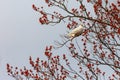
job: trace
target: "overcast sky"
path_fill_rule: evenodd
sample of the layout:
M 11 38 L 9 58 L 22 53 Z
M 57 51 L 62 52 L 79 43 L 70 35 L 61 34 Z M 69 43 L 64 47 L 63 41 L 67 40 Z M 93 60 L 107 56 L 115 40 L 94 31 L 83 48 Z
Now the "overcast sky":
M 29 60 L 28 62 L 29 56 L 35 57 L 33 58 L 39 57 L 44 59 L 43 52 L 44 54 L 44 49 L 46 46 L 47 45 L 53 44 L 54 39 L 55 40 L 59 40 L 60 39 L 59 34 L 64 34 L 66 30 L 65 31 L 65 26 L 62 24 L 54 26 L 49 26 L 51 25 L 45 26 L 40 25 L 39 21 L 38 20 L 40 15 L 32 9 L 32 4 L 40 5 L 41 4 L 40 0 L 1 0 L 0 3 L 0 80 L 14 80 L 14 78 L 9 77 L 6 72 L 6 63 L 8 63 L 14 66 L 17 66 L 21 68 L 24 66 L 26 66 L 30 67 L 29 64 Z M 63 50 L 62 51 L 63 53 Z
M 41 56 L 39 57 L 44 58 L 43 56 L 44 48 L 48 45 L 52 44 L 54 40 L 58 39 L 61 32 L 66 30 L 61 30 L 60 32 L 60 29 L 64 28 L 64 26 L 56 25 L 56 27 L 54 26 L 43 26 L 39 24 L 38 20 L 40 15 L 31 8 L 32 4 L 42 4 L 38 1 L 40 0 L 1 0 L 0 3 L 0 80 L 14 80 L 14 79 L 8 76 L 6 72 L 6 63 L 10 63 L 11 65 L 20 67 L 20 68 L 24 66 L 28 66 L 29 65 L 28 60 L 29 56 L 33 56 L 35 58 Z

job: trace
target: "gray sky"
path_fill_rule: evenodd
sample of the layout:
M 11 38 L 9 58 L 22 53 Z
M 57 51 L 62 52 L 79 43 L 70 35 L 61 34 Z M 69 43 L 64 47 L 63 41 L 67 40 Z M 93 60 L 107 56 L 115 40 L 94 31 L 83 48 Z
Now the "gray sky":
M 28 62 L 29 56 L 35 57 L 33 58 L 39 57 L 44 59 L 43 52 L 44 54 L 44 48 L 47 46 L 45 45 L 53 44 L 54 39 L 55 40 L 59 40 L 60 39 L 59 34 L 64 34 L 66 30 L 64 25 L 60 23 L 60 25 L 53 26 L 47 25 L 49 26 L 44 26 L 40 25 L 38 20 L 40 15 L 31 8 L 32 4 L 41 5 L 40 0 L 1 0 L 0 3 L 0 80 L 14 80 L 14 78 L 9 77 L 6 72 L 6 63 L 8 63 L 14 66 L 17 66 L 21 68 L 24 66 L 30 67 L 29 64 L 29 60 Z M 63 50 L 62 48 L 62 52 L 63 54 Z M 61 50 L 60 48 L 59 52 Z
M 53 40 L 57 40 L 59 38 L 59 34 L 61 34 L 61 31 L 65 31 L 64 30 L 60 30 L 64 28 L 64 26 L 56 25 L 56 27 L 54 26 L 43 26 L 39 24 L 38 20 L 40 15 L 33 10 L 31 6 L 32 6 L 33 3 L 38 4 L 42 4 L 37 0 L 1 0 L 0 3 L 0 80 L 14 80 L 14 79 L 9 77 L 6 72 L 6 63 L 10 63 L 11 65 L 20 67 L 21 68 L 24 66 L 29 66 L 28 60 L 29 56 L 33 56 L 34 58 L 39 57 L 44 59 L 43 54 L 45 46 L 53 43 Z

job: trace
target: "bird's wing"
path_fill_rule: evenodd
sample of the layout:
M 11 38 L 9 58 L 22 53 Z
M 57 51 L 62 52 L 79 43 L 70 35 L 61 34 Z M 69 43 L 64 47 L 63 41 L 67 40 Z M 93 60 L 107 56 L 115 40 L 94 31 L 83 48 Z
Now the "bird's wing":
M 72 39 L 82 34 L 83 30 L 83 26 L 80 25 L 80 26 L 74 29 L 69 33 L 68 32 L 67 38 L 68 38 Z
M 83 29 L 82 27 L 78 27 L 76 28 L 70 32 L 72 33 L 70 34 L 74 34 L 81 33 Z

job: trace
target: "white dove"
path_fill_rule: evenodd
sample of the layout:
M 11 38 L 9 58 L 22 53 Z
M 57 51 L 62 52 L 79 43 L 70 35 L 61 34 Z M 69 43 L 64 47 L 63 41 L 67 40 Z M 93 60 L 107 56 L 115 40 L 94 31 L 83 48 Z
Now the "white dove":
M 83 28 L 84 29 L 82 25 L 78 25 L 80 26 L 74 29 L 69 33 L 68 32 L 67 36 L 71 41 L 76 37 L 80 36 L 83 32 Z

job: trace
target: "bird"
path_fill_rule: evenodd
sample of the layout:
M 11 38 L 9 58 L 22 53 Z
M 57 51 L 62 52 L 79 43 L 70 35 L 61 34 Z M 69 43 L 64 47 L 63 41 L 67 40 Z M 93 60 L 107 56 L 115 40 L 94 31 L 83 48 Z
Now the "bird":
M 79 27 L 77 27 L 67 34 L 67 38 L 69 38 L 72 42 L 73 39 L 79 36 L 83 33 L 83 29 L 84 29 L 83 25 L 79 25 Z

